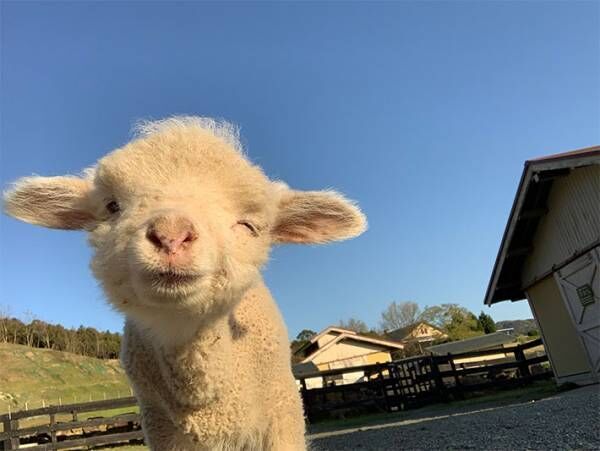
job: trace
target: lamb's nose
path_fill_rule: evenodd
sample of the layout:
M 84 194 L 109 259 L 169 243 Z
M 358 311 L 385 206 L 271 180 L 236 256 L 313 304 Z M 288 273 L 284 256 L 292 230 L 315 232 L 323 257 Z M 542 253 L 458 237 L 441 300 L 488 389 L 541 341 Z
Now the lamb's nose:
M 189 248 L 198 236 L 194 227 L 191 221 L 184 217 L 178 216 L 174 217 L 170 216 L 161 216 L 154 219 L 148 227 L 146 234 L 147 239 L 156 246 L 159 250 L 171 255 L 176 254 L 184 250 Z

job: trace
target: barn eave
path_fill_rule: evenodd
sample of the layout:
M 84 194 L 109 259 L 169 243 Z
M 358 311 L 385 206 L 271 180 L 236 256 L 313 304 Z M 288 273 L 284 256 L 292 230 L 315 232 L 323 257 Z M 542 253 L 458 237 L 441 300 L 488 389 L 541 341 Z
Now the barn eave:
M 600 164 L 600 146 L 596 146 L 526 161 L 496 259 L 487 289 L 484 303 L 489 306 L 498 302 L 507 301 L 517 301 L 525 298 L 525 290 L 522 284 L 521 275 L 526 260 L 533 250 L 533 240 L 539 223 L 548 211 L 547 202 L 553 184 L 556 179 L 568 175 L 572 169 L 595 164 Z

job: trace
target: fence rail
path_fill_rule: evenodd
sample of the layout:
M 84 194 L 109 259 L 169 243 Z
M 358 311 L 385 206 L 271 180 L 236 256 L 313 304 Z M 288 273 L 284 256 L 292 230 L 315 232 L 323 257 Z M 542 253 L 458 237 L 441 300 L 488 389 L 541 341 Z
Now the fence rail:
M 139 413 L 128 413 L 107 417 L 79 420 L 78 414 L 127 407 L 137 407 L 137 400 L 133 397 L 128 397 L 103 401 L 99 401 L 48 407 L 0 415 L 0 421 L 3 425 L 3 431 L 0 435 L 0 442 L 3 446 L 2 450 L 14 450 L 24 446 L 29 450 L 54 450 L 104 445 L 128 442 L 134 440 L 143 440 Z M 48 422 L 39 425 L 20 427 L 20 422 L 39 416 L 48 416 Z M 57 416 L 63 414 L 70 415 L 71 421 L 57 421 Z
M 542 340 L 538 339 L 518 346 L 455 354 L 421 356 L 379 364 L 330 370 L 299 375 L 297 379 L 300 383 L 305 410 L 308 420 L 312 422 L 334 411 L 342 412 L 359 408 L 366 408 L 377 411 L 396 411 L 421 406 L 428 403 L 444 401 L 464 397 L 467 393 L 486 388 L 523 385 L 537 379 L 552 377 L 552 371 L 541 366 L 549 361 L 546 354 L 527 357 L 525 351 L 543 345 Z M 334 376 L 342 376 L 346 373 L 363 373 L 355 383 L 337 385 Z M 464 363 L 466 359 L 474 359 L 502 354 L 500 361 L 482 360 Z M 312 388 L 307 381 L 314 380 L 320 380 L 320 387 Z

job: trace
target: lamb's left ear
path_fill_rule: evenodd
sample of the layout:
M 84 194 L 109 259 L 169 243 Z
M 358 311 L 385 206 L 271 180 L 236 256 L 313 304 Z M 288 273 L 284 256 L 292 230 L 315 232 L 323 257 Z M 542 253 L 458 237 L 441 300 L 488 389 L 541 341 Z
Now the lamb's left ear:
M 13 189 L 4 193 L 4 208 L 7 214 L 25 222 L 51 228 L 72 230 L 84 228 L 93 223 L 95 219 L 92 208 L 90 208 L 89 195 L 92 189 L 90 180 L 78 177 L 66 176 L 62 177 L 28 177 L 18 180 L 14 185 Z
M 282 195 L 275 224 L 271 232 L 275 243 L 292 243 L 315 244 L 351 238 L 359 235 L 367 229 L 367 219 L 357 206 L 334 191 L 300 191 L 286 190 Z

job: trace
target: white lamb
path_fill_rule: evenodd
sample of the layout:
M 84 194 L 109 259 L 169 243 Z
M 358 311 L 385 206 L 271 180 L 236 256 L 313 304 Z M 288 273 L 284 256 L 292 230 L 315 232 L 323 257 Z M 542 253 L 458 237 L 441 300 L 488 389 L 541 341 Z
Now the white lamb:
M 32 177 L 20 179 L 5 195 L 5 211 L 19 220 L 52 228 L 87 230 L 94 253 L 91 266 L 113 306 L 126 315 L 122 361 L 139 400 L 147 444 L 154 450 L 305 450 L 305 430 L 301 400 L 291 371 L 288 338 L 283 320 L 259 273 L 273 243 L 323 243 L 357 236 L 366 229 L 366 219 L 357 207 L 332 191 L 303 192 L 291 190 L 282 183 L 273 182 L 245 158 L 235 129 L 226 123 L 198 117 L 178 117 L 140 125 L 137 139 L 104 157 L 82 177 Z

